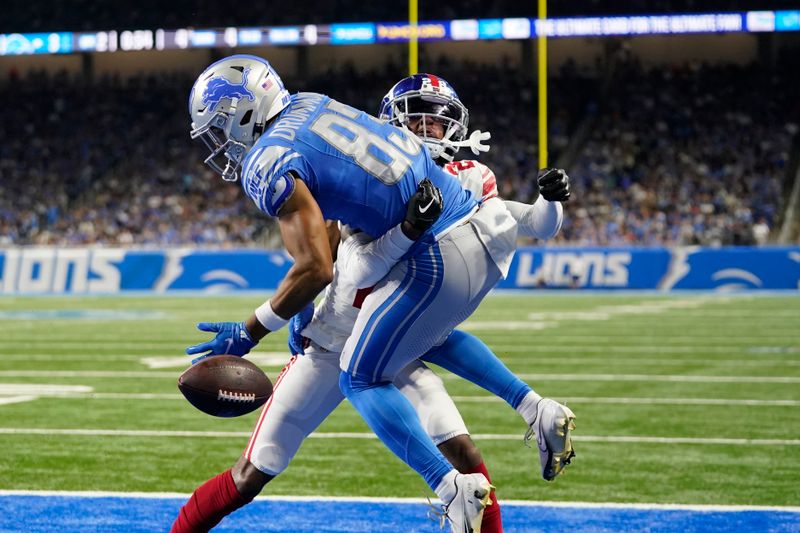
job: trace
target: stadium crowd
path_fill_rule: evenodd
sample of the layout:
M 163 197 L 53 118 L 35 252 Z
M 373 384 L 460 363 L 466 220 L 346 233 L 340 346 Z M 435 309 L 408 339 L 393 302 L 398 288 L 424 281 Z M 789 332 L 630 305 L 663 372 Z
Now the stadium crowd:
M 688 66 L 645 70 L 633 60 L 622 66 L 593 126 L 592 133 L 570 170 L 575 192 L 559 241 L 580 244 L 620 245 L 631 244 L 696 244 L 709 245 L 764 244 L 779 212 L 792 137 L 797 133 L 800 107 L 791 94 L 792 84 L 755 66 Z
M 599 81 L 567 63 L 551 82 L 550 152 L 553 163 L 564 152 L 578 126 L 590 126 L 592 132 L 567 169 L 573 181 L 574 197 L 566 206 L 565 222 L 558 244 L 746 244 L 764 241 L 778 214 L 783 174 L 798 113 L 797 104 L 779 78 L 752 67 L 698 65 L 647 69 L 629 61 L 620 68 L 604 98 Z M 90 83 L 63 75 L 30 74 L 0 83 L 0 96 L 10 103 L 0 124 L 0 245 L 52 244 L 243 246 L 276 244 L 273 222 L 258 213 L 236 186 L 223 182 L 201 163 L 206 148 L 189 140 L 185 100 L 194 79 L 181 75 L 123 79 L 105 76 Z M 492 131 L 492 150 L 482 158 L 497 173 L 502 197 L 524 201 L 535 200 L 536 148 L 535 84 L 512 66 L 441 62 L 430 69 L 450 80 L 471 112 L 470 128 Z M 312 80 L 285 80 L 290 90 L 315 90 L 373 112 L 403 67 L 389 64 L 378 72 L 359 74 L 350 66 L 336 66 Z M 769 94 L 771 98 L 750 98 L 751 94 Z

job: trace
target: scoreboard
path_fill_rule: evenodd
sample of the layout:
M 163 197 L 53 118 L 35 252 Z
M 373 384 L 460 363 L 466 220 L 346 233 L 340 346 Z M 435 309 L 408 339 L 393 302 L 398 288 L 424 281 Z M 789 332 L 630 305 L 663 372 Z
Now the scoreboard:
M 234 48 L 240 46 L 298 46 L 363 44 L 405 42 L 415 33 L 420 41 L 457 40 L 530 39 L 540 36 L 555 37 L 583 37 L 758 32 L 800 31 L 800 11 L 750 11 L 729 13 L 552 18 L 544 20 L 524 18 L 482 19 L 461 19 L 445 21 L 422 21 L 414 28 L 406 22 L 380 22 L 262 27 L 233 27 L 210 29 L 181 28 L 177 29 L 120 30 L 89 32 L 18 33 L 0 34 L 0 55 L 59 54 L 87 52 L 103 52 L 208 48 Z

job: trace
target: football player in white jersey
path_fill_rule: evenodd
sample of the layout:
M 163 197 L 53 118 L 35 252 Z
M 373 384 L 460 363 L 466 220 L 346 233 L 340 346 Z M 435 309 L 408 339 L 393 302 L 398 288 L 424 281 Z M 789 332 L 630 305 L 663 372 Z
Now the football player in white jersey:
M 469 146 L 475 155 L 489 149 L 483 142 L 491 136 L 476 130 L 467 138 L 469 114 L 448 82 L 432 74 L 417 74 L 399 81 L 383 99 L 379 113 L 380 118 L 410 130 L 424 141 L 435 160 L 454 176 L 481 201 L 480 216 L 473 224 L 492 256 L 506 259 L 508 263 L 497 262 L 498 266 L 506 275 L 511 258 L 491 248 L 497 243 L 496 235 L 505 233 L 502 226 L 508 223 L 505 213 L 510 212 L 517 223 L 518 233 L 540 239 L 553 238 L 560 228 L 563 216 L 562 202 L 570 197 L 569 178 L 562 169 L 541 169 L 538 180 L 540 195 L 533 205 L 499 199 L 495 175 L 488 167 L 475 160 L 452 161 L 460 147 Z M 573 427 L 574 414 L 567 408 L 550 399 L 543 399 L 507 369 L 483 342 L 473 335 L 457 330 L 421 358 L 426 361 L 433 362 L 503 398 L 522 415 L 529 427 L 526 439 L 536 436 L 539 448 L 543 479 L 553 480 L 573 458 L 570 433 Z M 354 247 L 358 253 L 350 253 L 352 239 L 347 239 L 340 247 L 340 268 L 349 282 L 361 289 L 376 283 L 386 268 L 376 256 L 390 257 L 390 253 L 364 253 L 379 242 Z
M 291 321 L 290 340 L 294 356 L 276 380 L 273 396 L 265 406 L 243 455 L 228 474 L 242 498 L 240 504 L 228 509 L 217 509 L 204 497 L 200 486 L 173 526 L 173 532 L 208 530 L 224 516 L 256 496 L 265 484 L 285 469 L 303 441 L 338 405 L 344 397 L 339 388 L 339 356 L 350 333 L 368 289 L 383 277 L 413 244 L 399 225 L 374 242 L 362 233 L 350 234 L 345 227 L 334 271 L 334 277 L 316 311 L 309 309 Z M 465 424 L 439 378 L 423 362 L 415 361 L 399 373 L 394 382 L 414 406 L 427 432 L 450 462 L 462 473 L 480 472 L 489 477 L 479 451 L 469 437 Z M 569 434 L 573 416 L 571 412 L 560 412 L 535 393 L 523 383 L 524 389 L 490 390 L 508 398 L 542 439 L 547 456 L 542 458 L 542 474 L 547 480 L 555 478 L 572 456 Z M 560 203 L 543 201 L 532 206 L 514 203 L 508 207 L 519 220 L 522 233 L 543 238 L 552 237 L 558 231 L 561 221 Z M 492 202 L 485 202 L 497 196 L 495 178 L 489 169 L 476 161 L 460 161 L 446 165 L 447 171 L 456 176 L 484 202 L 482 209 L 489 213 Z M 409 115 L 403 124 L 422 136 L 429 148 L 437 143 L 425 138 L 427 129 L 435 136 L 443 133 L 442 122 L 435 117 L 416 118 Z M 456 331 L 443 345 L 429 353 L 429 359 L 448 368 L 446 351 L 455 345 L 461 349 L 472 344 L 474 337 Z M 494 505 L 485 513 L 482 532 L 502 531 L 498 506 Z M 487 149 L 481 142 L 487 137 L 479 132 L 469 140 L 455 139 L 453 148 L 469 145 L 474 151 Z M 555 435 L 559 430 L 563 432 L 551 445 L 543 435 L 548 431 Z M 568 184 L 563 173 L 558 175 L 563 191 L 568 194 Z M 487 216 L 484 231 L 491 231 L 492 218 Z M 208 506 L 208 511 L 199 515 L 196 510 Z M 427 204 L 421 197 L 418 210 Z M 468 379 L 475 376 L 462 370 Z

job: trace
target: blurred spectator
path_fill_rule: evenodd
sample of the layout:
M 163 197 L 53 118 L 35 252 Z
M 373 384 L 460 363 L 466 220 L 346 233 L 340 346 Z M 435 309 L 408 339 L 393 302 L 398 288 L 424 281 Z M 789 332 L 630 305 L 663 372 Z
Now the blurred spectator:
M 765 218 L 761 217 L 752 228 L 752 234 L 756 244 L 760 246 L 767 244 L 768 237 L 770 232 L 770 228 L 766 222 Z
M 603 245 L 751 244 L 764 243 L 780 209 L 781 182 L 791 139 L 791 83 L 755 67 L 697 65 L 647 70 L 633 62 L 625 65 L 605 102 L 594 102 L 598 82 L 567 63 L 551 83 L 551 160 L 554 164 L 580 122 L 593 119 L 592 133 L 569 170 L 574 186 L 573 200 L 566 204 L 565 225 L 556 243 Z M 0 84 L 0 97 L 15 104 L 7 108 L 0 126 L 0 244 L 191 246 L 267 246 L 277 244 L 274 222 L 257 211 L 236 186 L 224 182 L 202 163 L 206 148 L 188 138 L 189 121 L 184 104 L 193 79 L 181 75 L 120 79 L 108 76 L 89 84 L 69 76 L 35 73 Z M 535 100 L 532 80 L 504 61 L 489 66 L 443 60 L 430 69 L 451 81 L 470 111 L 470 128 L 492 131 L 492 150 L 482 159 L 495 170 L 502 197 L 530 202 L 536 198 L 537 151 Z M 334 67 L 313 80 L 284 80 L 291 90 L 315 90 L 374 113 L 382 96 L 398 79 L 401 66 L 388 64 L 380 70 L 359 74 L 349 65 Z
M 574 201 L 569 202 L 559 242 L 605 245 L 645 244 L 686 245 L 753 244 L 755 220 L 763 220 L 760 238 L 765 239 L 780 209 L 782 184 L 794 129 L 790 121 L 792 84 L 756 67 L 691 65 L 681 67 L 644 69 L 632 60 L 621 71 L 589 139 L 572 168 L 568 169 L 574 181 Z

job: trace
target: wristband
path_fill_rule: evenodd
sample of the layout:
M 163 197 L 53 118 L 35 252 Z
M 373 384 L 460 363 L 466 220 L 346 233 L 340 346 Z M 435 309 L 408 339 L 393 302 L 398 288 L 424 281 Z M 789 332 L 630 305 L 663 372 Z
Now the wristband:
M 284 326 L 289 322 L 289 319 L 285 319 L 276 314 L 272 308 L 270 301 L 268 300 L 257 308 L 255 311 L 255 315 L 259 322 L 268 330 L 273 332 L 278 330 Z

